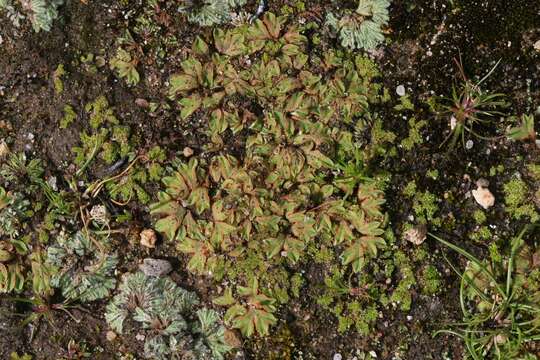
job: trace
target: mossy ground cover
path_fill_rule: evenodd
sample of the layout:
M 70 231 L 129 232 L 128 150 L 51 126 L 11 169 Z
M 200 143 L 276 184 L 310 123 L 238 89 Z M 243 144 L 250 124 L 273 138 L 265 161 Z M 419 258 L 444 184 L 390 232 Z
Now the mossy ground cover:
M 537 327 L 539 254 L 540 159 L 534 124 L 540 109 L 540 52 L 534 45 L 540 38 L 540 5 L 492 0 L 486 5 L 461 1 L 269 1 L 261 8 L 258 1 L 205 2 L 156 0 L 100 1 L 42 2 L 40 13 L 16 0 L 0 4 L 0 156 L 0 358 L 46 359 L 170 359 L 463 359 L 479 348 L 481 358 L 540 358 Z M 433 234 L 476 256 L 490 273 L 482 271 L 427 233 Z M 495 200 L 492 206 L 482 207 L 472 194 L 480 188 L 488 188 Z M 463 321 L 482 333 L 473 339 L 455 335 Z M 170 266 L 149 265 L 148 258 L 167 260 Z M 476 285 L 494 296 L 491 302 L 476 291 Z M 504 296 L 519 288 L 514 302 Z M 502 310 L 492 315 L 486 303 Z M 456 144 L 444 141 L 458 133 Z

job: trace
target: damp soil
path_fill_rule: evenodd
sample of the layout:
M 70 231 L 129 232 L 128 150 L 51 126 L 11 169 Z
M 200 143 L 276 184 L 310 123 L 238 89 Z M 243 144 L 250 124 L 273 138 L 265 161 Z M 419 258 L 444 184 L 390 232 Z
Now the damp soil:
M 509 94 L 510 111 L 515 114 L 531 113 L 533 104 L 540 105 L 540 52 L 531 50 L 534 42 L 540 38 L 540 2 L 528 0 L 393 0 L 386 44 L 372 54 L 381 67 L 383 85 L 392 91 L 403 84 L 416 109 L 404 115 L 395 111 L 395 100 L 377 109 L 385 127 L 401 138 L 408 135 L 407 117 L 428 120 L 429 126 L 422 130 L 424 142 L 409 152 L 398 147 L 398 155 L 380 160 L 376 167 L 391 174 L 391 182 L 386 194 L 390 223 L 400 240 L 400 225 L 408 221 L 411 204 L 401 200 L 403 187 L 414 179 L 419 188 L 438 194 L 451 193 L 456 200 L 440 202 L 442 220 L 454 219 L 456 226 L 444 235 L 473 252 L 481 252 L 483 248 L 467 241 L 467 235 L 476 225 L 471 215 L 475 203 L 465 195 L 474 187 L 474 179 L 488 176 L 490 167 L 504 165 L 506 175 L 490 178 L 490 188 L 498 200 L 503 198 L 502 185 L 526 164 L 538 159 L 538 149 L 526 144 L 511 143 L 505 140 L 475 141 L 473 148 L 449 151 L 441 146 L 449 125 L 430 112 L 423 100 L 433 95 L 448 95 L 460 78 L 454 59 L 460 59 L 468 77 L 481 77 L 500 60 L 500 64 L 484 85 L 493 91 Z M 47 175 L 59 175 L 67 171 L 73 159 L 70 150 L 79 143 L 79 132 L 87 127 L 83 105 L 102 94 L 106 95 L 119 117 L 134 129 L 144 149 L 160 144 L 170 156 L 187 146 L 198 152 L 206 140 L 196 135 L 197 119 L 180 128 L 173 112 L 159 111 L 149 119 L 146 110 L 136 105 L 136 99 L 153 100 L 163 98 L 170 73 L 177 68 L 180 56 L 170 56 L 159 70 L 149 61 L 142 64 L 144 81 L 130 89 L 105 67 L 93 74 L 70 67 L 62 95 L 55 94 L 51 75 L 59 64 L 69 64 L 87 54 L 108 56 L 116 47 L 116 41 L 129 21 L 115 0 L 99 1 L 72 1 L 61 9 L 62 18 L 49 33 L 34 33 L 28 25 L 15 29 L 6 17 L 0 17 L 0 136 L 11 139 L 10 149 L 35 154 L 45 161 Z M 323 269 L 314 264 L 303 270 L 306 276 L 305 294 L 282 310 L 279 323 L 268 338 L 244 341 L 241 352 L 230 357 L 241 359 L 331 359 L 336 352 L 350 360 L 360 350 L 374 350 L 380 359 L 462 359 L 463 347 L 456 338 L 431 335 L 442 325 L 460 320 L 457 279 L 448 267 L 437 244 L 430 244 L 430 249 L 441 262 L 436 265 L 443 275 L 442 291 L 436 297 L 413 293 L 412 311 L 383 310 L 372 335 L 360 337 L 356 332 L 337 333 L 337 320 L 314 303 L 310 290 L 322 282 Z M 77 321 L 58 310 L 36 325 L 20 327 L 28 310 L 3 296 L 0 300 L 0 359 L 7 359 L 12 351 L 32 354 L 35 359 L 58 359 L 66 356 L 67 343 L 72 339 L 84 340 L 95 352 L 92 359 L 112 359 L 122 350 L 141 351 L 141 343 L 128 336 L 111 344 L 105 337 L 107 327 L 103 317 L 105 302 L 98 302 L 72 313 Z M 186 24 L 171 6 L 173 13 L 165 31 L 176 34 L 179 41 L 175 55 L 181 55 L 188 49 L 195 35 L 206 30 Z M 495 236 L 502 238 L 513 235 L 524 224 L 506 221 L 503 205 L 497 205 L 487 220 L 493 227 Z M 209 301 L 213 290 L 203 280 L 192 277 L 178 265 L 172 276 L 183 286 L 196 291 L 204 301 Z M 125 239 L 118 239 L 125 260 L 119 271 L 134 270 L 128 260 L 144 257 L 143 252 Z M 331 5 L 323 1 L 306 1 L 305 18 L 319 22 Z M 57 127 L 65 103 L 82 110 L 73 126 L 62 131 Z M 142 228 L 151 224 L 143 210 L 135 206 L 130 209 L 134 214 L 133 227 Z M 269 9 L 277 12 L 291 1 L 269 1 Z M 437 180 L 425 176 L 428 170 L 438 170 Z M 141 1 L 134 1 L 132 12 L 142 11 Z M 168 249 L 163 247 L 156 256 L 168 257 Z M 242 144 L 227 144 L 230 150 L 240 149 Z

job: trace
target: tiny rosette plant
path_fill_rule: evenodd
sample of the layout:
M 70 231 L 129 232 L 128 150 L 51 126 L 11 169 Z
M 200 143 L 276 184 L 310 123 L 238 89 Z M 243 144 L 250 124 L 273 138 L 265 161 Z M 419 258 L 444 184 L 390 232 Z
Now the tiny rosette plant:
M 162 360 L 170 359 L 209 360 L 222 360 L 224 356 L 232 348 L 225 342 L 225 328 L 220 324 L 221 320 L 219 315 L 213 310 L 203 308 L 197 309 L 199 302 L 197 295 L 176 285 L 171 279 L 164 277 L 160 278 L 148 276 L 141 272 L 124 275 L 123 280 L 118 290 L 119 292 L 107 306 L 105 317 L 111 329 L 120 334 L 124 333 L 124 322 L 129 316 L 144 329 L 148 334 L 145 341 L 144 354 L 146 358 Z

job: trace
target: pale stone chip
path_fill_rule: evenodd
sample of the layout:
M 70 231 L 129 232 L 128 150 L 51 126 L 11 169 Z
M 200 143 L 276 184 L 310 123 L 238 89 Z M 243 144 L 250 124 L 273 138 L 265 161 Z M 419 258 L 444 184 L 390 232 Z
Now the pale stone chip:
M 160 277 L 166 275 L 172 271 L 172 266 L 169 261 L 160 259 L 145 258 L 142 264 L 139 265 L 139 269 L 147 276 Z
M 148 248 L 155 248 L 155 245 L 157 240 L 157 236 L 154 230 L 150 229 L 144 229 L 140 234 L 140 244 L 145 247 Z
M 416 245 L 420 245 L 425 241 L 427 233 L 427 227 L 424 225 L 418 225 L 408 230 L 404 233 L 404 238 L 408 241 Z
M 482 187 L 478 187 L 477 189 L 473 190 L 472 189 L 472 194 L 477 203 L 485 209 L 489 209 L 488 208 L 493 206 L 495 202 L 495 198 L 488 188 Z
M 194 152 L 190 147 L 185 147 L 183 150 L 183 155 L 187 158 L 192 156 Z

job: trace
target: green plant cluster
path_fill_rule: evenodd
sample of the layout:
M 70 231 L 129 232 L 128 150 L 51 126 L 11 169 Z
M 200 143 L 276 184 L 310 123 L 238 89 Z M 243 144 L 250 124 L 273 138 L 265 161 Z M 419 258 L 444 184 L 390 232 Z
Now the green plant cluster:
M 338 321 L 338 330 L 341 334 L 353 328 L 363 335 L 368 335 L 371 331 L 378 317 L 378 304 L 376 300 L 380 295 L 380 290 L 378 286 L 372 282 L 369 276 L 364 275 L 358 276 L 357 283 L 353 285 L 353 278 L 346 279 L 345 270 L 334 266 L 325 278 L 322 292 L 317 298 L 317 304 L 334 315 Z
M 382 28 L 387 25 L 389 19 L 388 8 L 391 2 L 387 0 L 358 0 L 358 5 L 355 11 L 347 9 L 343 10 L 337 17 L 331 11 L 326 18 L 326 24 L 336 35 L 339 39 L 342 46 L 351 49 L 364 49 L 368 50 L 373 49 L 385 40 Z
M 440 238 L 432 236 L 438 241 L 452 249 L 469 260 L 463 273 L 452 266 L 460 278 L 460 303 L 464 321 L 450 329 L 439 331 L 455 335 L 463 340 L 468 353 L 474 360 L 487 359 L 501 359 L 535 358 L 528 351 L 528 345 L 539 340 L 538 331 L 540 324 L 540 266 L 538 259 L 540 255 L 537 249 L 526 244 L 524 237 L 530 229 L 525 228 L 520 234 L 509 241 L 507 252 L 503 255 L 495 247 L 490 249 L 490 258 L 482 261 L 460 247 Z M 535 231 L 534 225 L 531 232 Z
M 20 292 L 24 290 L 27 259 L 29 252 L 30 228 L 29 223 L 34 212 L 29 199 L 27 195 L 40 188 L 36 185 L 42 175 L 43 169 L 39 160 L 35 159 L 28 161 L 25 155 L 21 154 L 11 154 L 0 168 L 0 174 L 3 184 L 8 185 L 13 188 L 20 179 L 30 180 L 33 184 L 20 191 L 8 191 L 0 185 L 0 293 Z M 38 208 L 40 204 L 34 204 L 34 208 Z
M 534 223 L 540 220 L 540 215 L 537 210 L 535 204 L 532 200 L 532 191 L 524 180 L 518 177 L 515 177 L 503 185 L 503 190 L 505 197 L 506 210 L 514 219 L 518 220 L 524 218 L 529 218 L 530 222 Z
M 154 359 L 221 360 L 231 348 L 225 341 L 225 329 L 221 324 L 221 319 L 216 311 L 205 308 L 196 309 L 199 302 L 196 294 L 189 292 L 178 286 L 169 278 L 151 277 L 140 272 L 132 274 L 125 274 L 118 290 L 119 292 L 107 306 L 105 317 L 107 322 L 112 329 L 121 335 L 125 331 L 124 322 L 130 317 L 144 329 L 147 335 L 145 341 L 144 352 L 145 358 Z
M 163 170 L 161 164 L 165 159 L 165 154 L 162 149 L 156 146 L 141 154 L 135 151 L 138 141 L 132 134 L 129 126 L 121 124 L 120 120 L 115 116 L 114 111 L 104 96 L 99 96 L 95 101 L 87 104 L 85 108 L 88 115 L 90 130 L 81 132 L 81 145 L 71 149 L 75 155 L 74 163 L 80 167 L 76 175 L 81 176 L 91 165 L 96 159 L 101 159 L 103 164 L 113 169 L 114 174 L 105 172 L 105 175 L 112 175 L 90 186 L 93 191 L 103 186 L 107 189 L 109 194 L 114 201 L 124 203 L 137 199 L 142 203 L 148 203 L 150 198 L 144 187 L 148 181 L 157 181 L 161 177 Z M 115 164 L 125 165 L 119 168 Z
M 64 2 L 64 0 L 19 0 L 15 3 L 18 3 L 21 9 L 32 24 L 33 28 L 36 32 L 40 32 L 41 30 L 50 31 L 53 21 L 59 17 L 58 9 Z M 5 9 L 16 26 L 18 26 L 20 19 L 23 15 L 18 14 L 18 10 L 14 5 L 15 0 L 0 0 L 0 10 Z
M 56 268 L 50 282 L 51 286 L 61 289 L 64 299 L 71 301 L 89 302 L 108 297 L 117 284 L 114 275 L 118 261 L 116 254 L 107 252 L 105 245 L 99 239 L 91 238 L 91 234 L 80 231 L 71 236 L 62 235 L 57 238 L 55 243 L 47 248 L 47 261 Z
M 233 10 L 246 4 L 247 0 L 181 0 L 180 12 L 187 14 L 187 20 L 200 26 L 210 26 L 231 22 Z
M 177 242 L 179 250 L 189 256 L 188 269 L 193 272 L 212 276 L 218 280 L 225 276 L 250 285 L 255 277 L 265 284 L 262 277 L 273 274 L 281 280 L 280 269 L 308 261 L 307 247 L 334 247 L 343 265 L 351 265 L 354 272 L 359 272 L 365 264 L 385 243 L 382 238 L 384 194 L 368 173 L 368 156 L 357 147 L 352 131 L 355 121 L 367 113 L 369 104 L 380 101 L 380 86 L 371 82 L 378 73 L 375 64 L 360 56 L 347 60 L 330 51 L 323 59 L 309 57 L 305 54 L 306 38 L 295 27 L 286 27 L 286 19 L 267 12 L 262 20 L 226 31 L 215 30 L 210 44 L 198 37 L 192 47 L 193 56 L 183 62 L 181 72 L 171 77 L 170 95 L 179 102 L 183 122 L 187 121 L 199 113 L 210 118 L 199 128 L 211 141 L 206 151 L 213 153 L 211 159 L 193 158 L 188 161 L 178 161 L 171 173 L 163 179 L 166 190 L 158 194 L 158 202 L 151 205 L 151 213 L 158 219 L 154 227 L 170 240 Z M 220 153 L 230 135 L 241 140 L 245 145 L 242 156 Z M 287 300 L 282 291 L 274 292 L 266 285 L 256 291 L 250 286 L 236 288 L 240 297 L 263 293 Z M 247 100 L 263 110 L 261 114 L 239 109 L 234 102 Z M 265 312 L 271 315 L 273 305 L 269 299 Z M 241 327 L 244 334 L 251 334 L 253 329 Z M 235 273 L 234 267 L 242 267 L 245 273 Z M 260 326 L 257 331 L 267 333 L 267 326 Z M 312 72 L 310 61 L 316 64 L 313 68 L 323 72 Z

